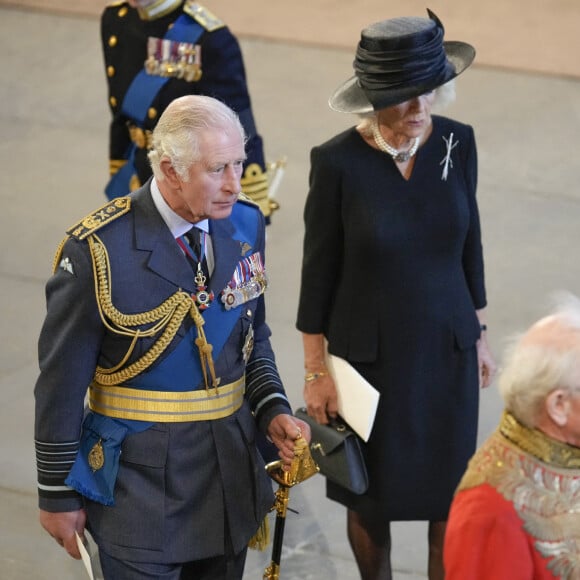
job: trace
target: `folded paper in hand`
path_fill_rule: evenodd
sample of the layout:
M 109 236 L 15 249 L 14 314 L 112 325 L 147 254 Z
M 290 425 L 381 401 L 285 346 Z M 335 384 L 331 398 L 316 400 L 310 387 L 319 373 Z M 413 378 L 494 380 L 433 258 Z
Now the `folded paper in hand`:
M 358 435 L 366 442 L 369 438 L 375 418 L 380 393 L 345 360 L 334 355 L 328 354 L 327 366 L 334 380 L 338 395 L 338 406 L 339 414 Z
M 85 529 L 85 537 L 81 538 L 77 532 L 75 532 L 76 542 L 81 554 L 81 558 L 90 580 L 104 580 L 104 578 L 100 564 L 98 548 L 92 539 L 89 540 L 88 532 Z

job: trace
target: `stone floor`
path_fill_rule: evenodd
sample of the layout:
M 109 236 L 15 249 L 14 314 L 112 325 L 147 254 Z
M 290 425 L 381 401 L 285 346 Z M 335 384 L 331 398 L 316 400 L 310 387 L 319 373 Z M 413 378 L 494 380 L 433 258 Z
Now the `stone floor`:
M 81 564 L 68 558 L 37 525 L 32 431 L 32 389 L 37 374 L 36 341 L 44 311 L 43 287 L 50 270 L 54 251 L 66 228 L 105 200 L 101 191 L 107 175 L 107 108 L 97 23 L 94 18 L 77 18 L 0 8 L 0 51 L 3 65 L 0 80 L 0 182 L 2 249 L 0 256 L 0 281 L 2 289 L 0 340 L 0 391 L 5 395 L 0 411 L 0 577 L 4 580 L 83 579 Z M 458 99 L 446 113 L 475 126 L 478 139 L 480 164 L 479 200 L 483 225 L 488 284 L 490 341 L 499 359 L 505 338 L 547 311 L 551 291 L 567 288 L 580 296 L 580 188 L 577 138 L 580 130 L 580 80 L 475 66 L 458 79 Z M 289 164 L 278 196 L 282 207 L 269 230 L 268 265 L 271 283 L 267 303 L 280 369 L 293 404 L 301 404 L 302 374 L 300 338 L 294 327 L 302 233 L 301 213 L 306 193 L 309 149 L 353 122 L 352 118 L 331 112 L 326 105 L 327 96 L 351 71 L 352 51 L 246 39 L 242 41 L 258 125 L 271 161 L 286 155 Z M 291 506 L 301 513 L 288 515 L 281 578 L 287 580 L 326 578 L 349 580 L 358 577 L 346 540 L 343 509 L 325 499 L 322 477 L 316 476 L 291 491 Z M 426 524 L 413 522 L 393 525 L 395 580 L 426 579 Z M 484 437 L 494 428 L 502 408 L 494 386 L 481 394 L 480 438 Z M 270 554 L 250 553 L 245 578 L 260 579 Z
M 339 0 L 294 0 L 290 2 L 265 2 L 261 0 L 245 0 L 239 3 L 228 0 L 205 0 L 201 3 L 225 20 L 235 33 L 245 37 L 260 38 L 316 46 L 329 46 L 353 50 L 361 29 L 370 23 L 389 18 L 414 15 L 426 17 L 426 6 L 438 15 L 445 25 L 445 37 L 449 40 L 466 40 L 476 46 L 478 63 L 509 69 L 554 73 L 576 77 L 580 76 L 580 61 L 577 57 L 580 46 L 580 36 L 576 33 L 580 22 L 580 3 L 570 0 L 488 0 L 482 2 L 475 0 L 407 0 L 365 0 L 361 2 L 346 2 Z M 0 5 L 27 7 L 63 14 L 75 14 L 96 17 L 111 0 L 0 0 Z

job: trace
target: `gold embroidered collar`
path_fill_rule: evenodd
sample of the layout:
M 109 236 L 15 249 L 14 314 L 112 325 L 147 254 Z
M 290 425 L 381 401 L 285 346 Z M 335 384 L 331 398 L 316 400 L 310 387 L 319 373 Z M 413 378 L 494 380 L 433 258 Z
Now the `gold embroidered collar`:
M 552 466 L 562 468 L 580 468 L 580 448 L 575 447 L 562 442 L 557 441 L 549 437 L 537 429 L 531 429 L 518 422 L 512 414 L 505 410 L 500 421 L 499 429 L 500 433 L 508 440 L 516 445 L 524 451 L 532 455 L 543 462 Z

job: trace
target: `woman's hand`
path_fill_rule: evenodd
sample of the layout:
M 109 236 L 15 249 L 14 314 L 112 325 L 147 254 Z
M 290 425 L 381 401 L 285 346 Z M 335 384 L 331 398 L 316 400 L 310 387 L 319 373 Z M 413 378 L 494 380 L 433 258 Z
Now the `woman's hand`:
M 480 338 L 477 342 L 477 351 L 479 374 L 479 384 L 480 388 L 487 388 L 491 383 L 496 373 L 497 367 L 488 345 L 487 340 L 487 330 L 485 308 L 483 308 L 475 311 L 480 324 L 481 330 Z
M 325 365 L 326 357 L 326 346 L 324 336 L 320 334 L 314 334 L 302 333 L 303 339 L 305 371 L 305 382 L 303 396 L 307 409 L 308 414 L 321 424 L 327 424 L 330 418 L 336 418 L 338 411 L 338 402 L 335 384 Z
M 486 388 L 491 384 L 496 372 L 496 364 L 489 348 L 485 334 L 486 331 L 482 331 L 482 334 L 480 338 L 477 342 L 477 350 L 479 373 L 479 382 L 480 388 Z
M 336 418 L 338 411 L 338 403 L 336 387 L 332 378 L 325 370 L 325 374 L 313 380 L 306 381 L 304 387 L 304 398 L 307 408 L 308 414 L 314 418 L 318 423 L 325 424 L 329 423 L 329 418 Z

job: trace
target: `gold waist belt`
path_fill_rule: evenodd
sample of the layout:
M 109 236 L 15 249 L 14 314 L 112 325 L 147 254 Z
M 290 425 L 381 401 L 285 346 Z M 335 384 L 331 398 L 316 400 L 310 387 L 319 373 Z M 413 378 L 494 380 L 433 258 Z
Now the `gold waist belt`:
M 231 415 L 241 407 L 243 400 L 245 388 L 245 375 L 238 380 L 225 385 L 214 388 L 183 392 L 174 392 L 143 390 L 118 386 L 104 386 L 93 384 L 89 387 L 89 405 L 90 409 L 100 414 L 110 417 L 124 419 L 157 422 L 184 422 L 220 419 Z

